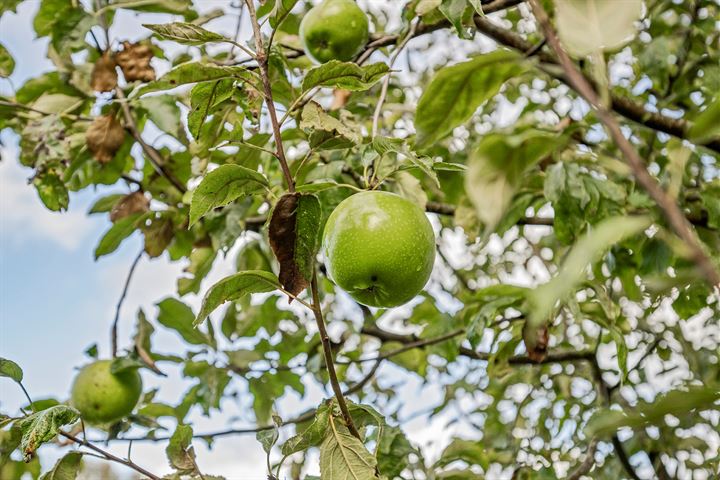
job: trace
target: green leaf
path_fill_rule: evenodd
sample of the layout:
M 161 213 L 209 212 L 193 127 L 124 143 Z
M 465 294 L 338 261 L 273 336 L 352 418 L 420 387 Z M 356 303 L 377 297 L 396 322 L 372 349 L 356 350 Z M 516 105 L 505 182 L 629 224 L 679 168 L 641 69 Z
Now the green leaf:
M 454 439 L 445 449 L 442 453 L 436 465 L 440 467 L 446 466 L 456 461 L 461 461 L 465 462 L 469 465 L 477 465 L 486 470 L 489 466 L 490 460 L 483 443 L 476 441 L 460 439 Z
M 99 198 L 92 206 L 87 214 L 104 213 L 110 212 L 117 202 L 121 199 L 126 197 L 126 194 L 112 194 L 104 197 Z
M 0 376 L 10 378 L 18 383 L 22 382 L 23 376 L 23 372 L 20 366 L 16 363 L 10 360 L 0 357 Z
M 36 450 L 43 444 L 53 439 L 58 433 L 60 427 L 71 424 L 79 418 L 79 412 L 73 408 L 66 405 L 57 405 L 47 409 L 33 414 L 18 421 L 17 424 L 22 432 L 21 446 L 24 458 L 28 461 L 33 458 Z
M 188 128 L 193 136 L 197 139 L 199 138 L 202 125 L 209 114 L 221 103 L 230 98 L 234 90 L 234 80 L 229 78 L 211 82 L 207 82 L 201 83 L 193 87 L 190 94 L 190 111 L 188 115 Z
M 183 22 L 176 22 L 164 24 L 143 24 L 144 27 L 150 29 L 164 39 L 172 40 L 185 45 L 202 45 L 209 42 L 220 42 L 229 41 L 224 36 L 214 32 L 209 31 L 197 25 Z
M 213 344 L 212 340 L 204 333 L 194 327 L 195 316 L 191 308 L 181 301 L 174 298 L 166 298 L 157 304 L 159 311 L 157 321 L 165 327 L 177 331 L 186 342 L 194 345 Z
M 702 143 L 720 135 L 720 96 L 717 96 L 713 102 L 695 118 L 689 132 L 690 139 L 694 142 Z
M 643 0 L 625 0 L 618 2 L 610 2 L 606 0 L 554 0 L 555 6 L 555 22 L 560 39 L 568 53 L 577 57 L 583 57 L 599 50 L 613 50 L 623 45 L 634 36 L 637 30 L 635 25 L 641 15 L 643 7 Z
M 161 13 L 182 14 L 186 20 L 191 20 L 197 16 L 193 9 L 193 5 L 191 0 L 126 0 L 116 0 L 106 6 L 109 10 L 122 8 L 145 12 Z
M 277 441 L 279 437 L 279 432 L 276 426 L 270 429 L 258 431 L 256 434 L 256 439 L 260 442 L 262 446 L 264 451 L 269 455 L 273 447 Z
M 421 157 L 408 147 L 402 139 L 390 138 L 391 137 L 375 136 L 372 143 L 374 149 L 382 156 L 389 152 L 393 152 L 397 154 L 402 158 L 408 161 L 414 166 L 420 169 L 426 175 L 432 179 L 439 188 L 440 184 L 437 175 L 433 169 L 433 162 L 431 158 L 427 157 Z
M 321 478 L 334 479 L 377 480 L 376 472 L 377 460 L 366 448 L 364 444 L 350 433 L 347 428 L 338 421 L 331 417 L 324 441 L 320 447 L 320 468 Z
M 339 136 L 353 144 L 358 144 L 362 142 L 362 133 L 356 129 L 351 128 L 341 121 L 326 113 L 322 107 L 316 102 L 310 102 L 302 109 L 300 128 L 317 132 L 326 132 L 330 137 L 335 138 Z M 312 134 L 311 137 L 311 145 L 316 148 L 319 142 L 313 140 Z M 327 138 L 323 137 L 323 143 L 327 142 Z
M 8 77 L 13 73 L 15 66 L 15 62 L 13 58 L 9 52 L 4 45 L 0 44 L 0 77 Z
M 147 213 L 130 215 L 115 222 L 109 230 L 104 234 L 95 250 L 94 255 L 96 260 L 100 257 L 112 253 L 119 247 L 123 240 L 130 236 L 133 232 L 141 226 L 151 213 Z
M 476 211 L 477 216 L 483 223 L 488 231 L 492 231 L 503 217 L 524 177 L 524 173 L 563 144 L 567 138 L 553 133 L 530 129 L 518 134 L 512 135 L 497 133 L 486 134 L 476 149 L 472 152 L 468 161 L 468 169 L 465 178 L 465 190 Z
M 180 473 L 186 474 L 195 472 L 195 453 L 193 447 L 191 446 L 193 434 L 192 426 L 179 424 L 172 435 L 166 448 L 166 455 L 171 467 L 175 469 Z
M 333 60 L 314 68 L 307 72 L 302 84 L 302 90 L 307 91 L 315 87 L 334 87 L 354 91 L 363 91 L 370 88 L 389 72 L 389 67 L 383 63 L 377 63 L 361 67 L 354 63 L 350 62 L 341 62 L 336 60 Z
M 88 15 L 78 3 L 65 0 L 42 0 L 40 7 L 33 21 L 33 25 L 38 37 L 50 36 L 52 45 L 58 53 L 64 54 L 71 53 L 65 50 L 76 46 L 84 41 L 84 36 L 95 22 L 92 16 Z
M 402 472 L 407 466 L 409 462 L 408 456 L 412 453 L 417 453 L 416 449 L 411 445 L 406 436 L 399 427 L 389 426 L 385 425 L 379 431 L 379 437 L 377 452 L 378 469 L 380 474 L 392 479 L 400 476 Z
M 720 388 L 716 385 L 708 385 L 706 386 L 692 386 L 682 390 L 674 390 L 656 398 L 654 402 L 648 403 L 641 403 L 630 410 L 622 412 L 616 410 L 604 409 L 599 411 L 593 415 L 585 429 L 586 434 L 591 437 L 598 436 L 607 436 L 613 434 L 621 427 L 628 427 L 636 429 L 651 425 L 663 426 L 665 415 L 673 415 L 681 418 L 696 410 L 711 410 L 717 408 L 713 405 L 720 399 Z
M 147 111 L 148 117 L 159 129 L 179 139 L 184 138 L 184 129 L 180 121 L 181 115 L 181 111 L 177 104 L 177 99 L 174 95 L 166 94 L 161 95 L 148 96 L 138 100 L 137 104 Z
M 252 76 L 245 67 L 239 66 L 223 66 L 199 62 L 189 62 L 180 65 L 174 68 L 157 80 L 146 85 L 132 93 L 133 97 L 141 96 L 147 93 L 172 89 L 182 85 L 226 79 L 232 79 L 249 80 Z
M 567 298 L 575 289 L 585 276 L 587 267 L 593 263 L 606 249 L 628 237 L 638 234 L 650 226 L 652 222 L 648 217 L 617 216 L 609 218 L 596 225 L 593 230 L 579 238 L 567 256 L 558 274 L 548 282 L 527 293 L 531 304 L 529 321 L 536 326 L 545 322 L 552 311 L 557 301 Z
M 525 72 L 529 68 L 522 56 L 508 50 L 499 50 L 475 57 L 469 61 L 440 69 L 419 99 L 415 120 L 419 145 L 429 145 L 449 134 L 453 129 L 468 120 L 483 103 L 497 94 L 506 81 Z
M 33 180 L 33 184 L 36 188 L 39 196 L 44 205 L 50 210 L 55 211 L 62 211 L 67 209 L 69 204 L 69 193 L 65 185 L 60 177 L 52 173 L 46 173 L 36 176 Z
M 269 0 L 262 4 L 257 12 L 258 18 L 261 18 L 269 14 L 270 16 L 269 21 L 272 28 L 276 29 L 290 13 L 293 8 L 297 4 L 298 0 Z
M 259 172 L 234 164 L 227 164 L 207 173 L 200 184 L 193 193 L 190 209 L 190 226 L 196 223 L 200 218 L 213 209 L 230 203 L 242 196 L 263 192 L 269 185 L 268 180 Z
M 463 18 L 468 4 L 468 0 L 442 0 L 442 2 L 439 6 L 439 11 L 451 22 L 460 38 L 467 39 L 471 38 L 471 37 L 467 30 L 463 25 Z
M 330 411 L 327 403 L 323 403 L 317 410 L 312 423 L 302 432 L 288 439 L 282 446 L 281 451 L 284 456 L 288 456 L 294 453 L 307 450 L 308 448 L 320 445 L 328 432 Z
M 41 476 L 39 480 L 74 480 L 76 479 L 81 467 L 82 452 L 73 451 L 73 452 L 68 453 L 58 460 L 52 469 Z
M 322 213 L 320 203 L 318 199 L 314 194 L 300 196 L 296 213 L 296 225 L 295 229 L 296 233 L 295 250 L 295 261 L 302 275 L 307 279 L 312 278 L 314 266 L 315 258 L 319 248 L 321 228 Z
M 246 295 L 254 293 L 270 292 L 280 287 L 277 277 L 270 272 L 262 271 L 243 271 L 225 278 L 211 287 L 206 294 L 203 300 L 202 305 L 194 324 L 196 326 L 203 322 L 212 311 L 225 302 L 238 299 Z

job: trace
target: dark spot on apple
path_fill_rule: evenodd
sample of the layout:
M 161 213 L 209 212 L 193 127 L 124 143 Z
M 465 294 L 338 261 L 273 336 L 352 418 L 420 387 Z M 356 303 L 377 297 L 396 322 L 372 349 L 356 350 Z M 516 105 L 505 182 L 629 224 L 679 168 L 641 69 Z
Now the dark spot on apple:
M 100 404 L 96 403 L 95 404 L 94 402 L 93 407 L 95 410 L 99 410 L 100 408 Z
M 371 277 L 371 281 L 374 282 L 375 282 L 379 279 L 378 278 L 376 275 L 372 275 Z

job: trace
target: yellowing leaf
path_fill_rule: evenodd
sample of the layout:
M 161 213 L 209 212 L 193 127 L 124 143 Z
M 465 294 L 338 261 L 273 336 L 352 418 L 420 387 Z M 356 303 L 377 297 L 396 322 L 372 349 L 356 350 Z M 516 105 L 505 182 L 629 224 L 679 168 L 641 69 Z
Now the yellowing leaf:
M 633 37 L 637 30 L 635 24 L 642 12 L 642 0 L 555 0 L 556 12 L 555 20 L 559 36 L 566 50 L 572 55 L 578 57 L 583 57 L 599 50 L 612 50 L 621 46 Z

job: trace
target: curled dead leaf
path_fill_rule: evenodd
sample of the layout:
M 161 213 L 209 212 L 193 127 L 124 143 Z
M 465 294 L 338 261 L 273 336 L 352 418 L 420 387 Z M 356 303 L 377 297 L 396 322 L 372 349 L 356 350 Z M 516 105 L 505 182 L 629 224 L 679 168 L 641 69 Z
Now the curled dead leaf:
M 137 213 L 146 213 L 149 209 L 149 201 L 141 191 L 136 191 L 125 196 L 118 201 L 113 207 L 110 212 L 110 220 L 113 222 Z
M 115 59 L 112 52 L 107 51 L 95 62 L 91 76 L 91 86 L 93 90 L 103 92 L 112 91 L 117 85 L 118 76 L 117 76 Z
M 97 161 L 104 164 L 110 162 L 125 140 L 125 131 L 122 125 L 116 119 L 113 114 L 97 116 L 86 132 L 85 136 L 87 147 Z
M 302 292 L 309 284 L 313 274 L 315 258 L 319 245 L 319 233 L 321 229 L 321 210 L 318 198 L 313 195 L 294 193 L 289 193 L 282 196 L 277 203 L 270 220 L 268 234 L 271 247 L 280 265 L 279 280 L 285 290 L 295 296 Z
M 150 64 L 153 55 L 151 47 L 145 43 L 132 43 L 124 41 L 122 51 L 116 53 L 115 60 L 120 67 L 127 82 L 139 81 L 148 82 L 155 80 L 156 76 L 154 70 Z
M 301 274 L 295 261 L 296 211 L 300 197 L 300 193 L 284 194 L 277 202 L 270 221 L 268 234 L 271 247 L 280 265 L 279 280 L 285 290 L 294 295 L 298 294 L 309 285 L 309 280 Z

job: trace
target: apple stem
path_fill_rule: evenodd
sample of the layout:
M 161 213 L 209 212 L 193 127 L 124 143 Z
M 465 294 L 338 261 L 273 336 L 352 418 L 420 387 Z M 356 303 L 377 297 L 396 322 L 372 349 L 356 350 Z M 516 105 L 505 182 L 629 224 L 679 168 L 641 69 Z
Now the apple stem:
M 324 353 L 325 360 L 332 388 L 336 397 L 337 401 L 345 422 L 348 429 L 353 436 L 362 441 L 361 437 L 352 419 L 340 385 L 338 379 L 334 364 L 333 355 L 329 338 L 323 317 L 319 296 L 319 291 L 317 279 L 317 272 L 314 270 L 311 285 L 311 290 L 313 302 L 313 306 L 312 310 L 314 314 L 320 335 Z

